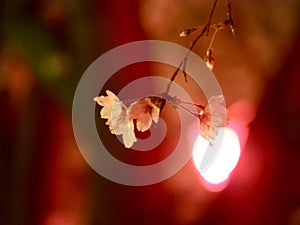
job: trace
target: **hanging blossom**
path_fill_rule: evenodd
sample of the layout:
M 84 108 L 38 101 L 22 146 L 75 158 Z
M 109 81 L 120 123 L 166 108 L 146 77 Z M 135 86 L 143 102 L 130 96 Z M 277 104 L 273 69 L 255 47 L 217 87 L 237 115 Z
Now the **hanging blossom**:
M 228 124 L 228 120 L 226 116 L 227 112 L 227 110 L 224 103 L 224 99 L 223 95 L 218 95 L 220 96 L 212 96 L 209 100 L 207 105 L 203 108 L 201 110 L 198 116 L 200 120 L 200 132 L 201 136 L 210 141 L 214 139 L 217 136 L 218 132 L 218 128 L 222 127 L 226 127 Z
M 161 98 L 152 96 L 144 98 L 134 102 L 128 107 L 113 93 L 108 90 L 106 92 L 107 96 L 99 96 L 94 98 L 94 101 L 103 107 L 100 112 L 101 119 L 107 119 L 106 123 L 109 127 L 110 133 L 117 135 L 122 135 L 122 139 L 124 144 L 126 148 L 130 148 L 137 140 L 135 136 L 134 128 L 136 124 L 137 130 L 143 132 L 147 130 L 151 127 L 153 120 L 156 124 L 158 122 L 159 114 L 165 103 L 165 100 Z
M 109 126 L 110 132 L 115 135 L 122 135 L 123 142 L 126 148 L 131 148 L 133 144 L 137 141 L 135 134 L 135 126 L 138 131 L 143 132 L 147 131 L 151 126 L 153 121 L 157 124 L 160 113 L 166 102 L 166 100 L 175 108 L 181 107 L 196 117 L 200 120 L 200 132 L 201 136 L 208 140 L 211 145 L 211 140 L 215 139 L 218 133 L 218 128 L 227 126 L 228 122 L 226 117 L 227 111 L 224 103 L 224 99 L 223 95 L 213 96 L 209 99 L 208 104 L 204 106 L 199 104 L 183 102 L 179 98 L 165 94 L 161 97 L 151 96 L 140 99 L 132 103 L 127 107 L 115 94 L 108 90 L 106 92 L 107 96 L 99 96 L 94 98 L 94 101 L 103 107 L 100 112 L 101 119 L 107 119 L 105 124 Z M 200 108 L 200 113 L 194 113 L 184 106 L 184 104 L 190 104 Z
M 172 97 L 168 95 L 163 96 L 169 101 L 174 108 L 182 107 L 182 108 L 196 117 L 200 120 L 200 135 L 206 139 L 211 143 L 211 140 L 214 140 L 218 133 L 218 129 L 222 127 L 226 127 L 228 124 L 228 120 L 226 116 L 227 112 L 226 107 L 224 103 L 224 96 L 222 95 L 217 96 L 213 96 L 209 99 L 208 104 L 204 106 L 200 104 L 190 103 L 181 101 L 178 97 Z M 188 104 L 193 105 L 201 109 L 199 113 L 194 113 L 184 106 L 184 104 Z
M 100 115 L 102 119 L 107 119 L 106 123 L 105 124 L 109 126 L 109 129 L 112 134 L 118 135 L 122 135 L 123 142 L 125 146 L 125 147 L 130 148 L 133 144 L 133 143 L 137 141 L 135 136 L 134 133 L 134 129 L 133 124 L 129 123 L 129 117 L 127 112 L 127 108 L 119 99 L 115 94 L 108 90 L 106 92 L 107 96 L 103 96 L 95 97 L 94 99 L 99 105 L 104 107 L 100 110 Z
M 151 127 L 152 121 L 152 120 L 156 123 L 157 123 L 159 118 L 160 108 L 153 104 L 150 98 L 146 97 L 137 101 L 130 105 L 128 109 L 129 113 L 129 121 L 132 122 L 134 121 L 132 120 L 136 120 L 136 126 L 137 130 L 143 132 L 147 130 Z

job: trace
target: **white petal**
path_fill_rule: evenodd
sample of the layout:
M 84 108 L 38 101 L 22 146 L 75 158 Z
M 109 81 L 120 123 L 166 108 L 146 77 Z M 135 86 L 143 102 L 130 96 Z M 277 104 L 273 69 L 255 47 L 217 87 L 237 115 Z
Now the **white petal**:
M 156 123 L 157 123 L 159 118 L 160 110 L 157 106 L 154 106 L 151 113 L 153 121 Z
M 110 128 L 113 132 L 113 133 L 117 135 L 127 132 L 128 128 L 127 128 L 129 120 L 128 119 L 127 109 L 125 105 L 121 102 L 115 102 L 117 103 L 113 104 L 110 117 L 111 123 Z
M 218 95 L 220 96 L 212 96 L 209 101 L 209 106 L 212 108 L 208 110 L 205 106 L 205 113 L 211 113 L 211 122 L 213 127 L 224 127 L 226 126 L 228 122 L 226 117 L 227 111 L 223 95 Z
M 124 132 L 122 136 L 123 142 L 125 147 L 128 148 L 132 147 L 132 146 L 137 140 L 134 134 L 134 131 L 133 133 L 129 131 L 125 133 Z
M 108 90 L 106 90 L 106 92 L 107 96 L 103 96 L 103 95 L 95 97 L 94 98 L 93 100 L 99 104 L 101 106 L 108 106 L 113 104 L 114 102 L 119 101 L 118 97 L 115 94 Z
M 123 142 L 126 148 L 130 148 L 137 140 L 135 136 L 134 129 L 133 120 L 129 120 L 129 112 L 127 108 L 119 99 L 115 94 L 108 90 L 106 92 L 107 96 L 103 96 L 95 97 L 94 99 L 99 105 L 103 107 L 100 112 L 101 118 L 106 119 L 107 119 L 106 123 L 105 124 L 109 126 L 109 129 L 112 134 L 118 135 L 122 135 Z
M 106 94 L 108 95 L 111 100 L 115 101 L 119 101 L 119 98 L 112 92 L 108 90 L 106 90 Z

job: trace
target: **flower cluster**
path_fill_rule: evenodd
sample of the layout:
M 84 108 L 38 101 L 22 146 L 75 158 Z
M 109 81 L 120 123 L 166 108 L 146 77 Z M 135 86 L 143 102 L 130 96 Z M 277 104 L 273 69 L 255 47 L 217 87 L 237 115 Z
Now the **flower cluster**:
M 235 34 L 234 23 L 232 16 L 232 9 L 231 0 L 226 1 L 227 13 L 226 11 L 227 18 L 223 21 L 212 25 L 212 21 L 218 0 L 214 0 L 213 3 L 208 20 L 204 26 L 199 26 L 186 29 L 181 32 L 179 36 L 182 37 L 188 37 L 190 34 L 198 32 L 196 36 L 192 41 L 187 53 L 178 66 L 172 75 L 165 91 L 161 96 L 162 97 L 151 96 L 140 99 L 132 103 L 127 107 L 115 94 L 108 90 L 106 92 L 107 96 L 98 96 L 93 99 L 102 107 L 103 107 L 100 112 L 101 119 L 105 119 L 111 133 L 117 135 L 122 135 L 123 142 L 126 148 L 130 148 L 137 140 L 135 134 L 135 128 L 141 132 L 147 131 L 151 126 L 153 121 L 158 124 L 159 114 L 167 101 L 175 108 L 181 107 L 200 120 L 200 134 L 211 143 L 211 140 L 215 139 L 218 133 L 218 128 L 227 126 L 228 122 L 226 117 L 227 111 L 224 102 L 224 95 L 213 96 L 209 99 L 208 104 L 204 106 L 199 104 L 183 102 L 178 98 L 168 94 L 173 83 L 179 72 L 182 71 L 186 82 L 187 82 L 187 74 L 185 69 L 189 55 L 196 45 L 200 38 L 209 34 L 211 29 L 214 29 L 204 60 L 208 68 L 212 70 L 214 66 L 215 62 L 213 47 L 213 43 L 218 32 L 229 27 L 233 35 Z M 184 104 L 189 104 L 200 108 L 200 112 L 194 112 L 185 107 Z
M 151 126 L 153 121 L 157 124 L 160 113 L 166 102 L 167 99 L 174 108 L 181 107 L 186 109 L 180 99 L 167 95 L 163 98 L 161 97 L 151 96 L 140 99 L 132 103 L 127 107 L 115 94 L 108 90 L 106 92 L 107 96 L 99 96 L 94 98 L 94 101 L 103 107 L 100 112 L 101 119 L 107 119 L 106 123 L 109 127 L 110 132 L 115 135 L 122 135 L 123 142 L 126 148 L 131 148 L 133 144 L 137 141 L 134 130 L 136 129 L 141 132 L 147 131 Z M 192 104 L 200 108 L 200 113 L 195 113 L 188 111 L 200 119 L 200 134 L 209 141 L 216 138 L 219 127 L 225 127 L 228 122 L 226 118 L 226 109 L 223 104 L 223 95 L 218 96 L 214 96 L 209 99 L 208 104 L 204 106 L 197 104 Z
M 111 133 L 117 135 L 122 135 L 123 142 L 126 148 L 130 148 L 137 140 L 134 132 L 134 128 L 136 125 L 137 130 L 143 132 L 147 130 L 151 127 L 153 121 L 157 124 L 160 112 L 163 107 L 165 103 L 164 99 L 157 97 L 149 96 L 151 97 L 146 97 L 134 102 L 127 107 L 115 94 L 108 90 L 106 92 L 107 96 L 99 96 L 94 98 L 94 101 L 103 107 L 100 112 L 101 119 L 107 119 L 106 125 L 108 125 Z

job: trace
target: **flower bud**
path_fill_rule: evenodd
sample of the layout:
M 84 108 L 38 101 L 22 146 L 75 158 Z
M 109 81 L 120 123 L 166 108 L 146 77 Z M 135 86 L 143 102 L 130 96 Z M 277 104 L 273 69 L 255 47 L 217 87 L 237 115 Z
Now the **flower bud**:
M 198 27 L 192 27 L 194 28 L 189 28 L 182 31 L 179 36 L 182 37 L 186 37 L 190 35 L 192 33 L 199 29 Z
M 211 48 L 206 51 L 206 55 L 204 59 L 204 60 L 206 63 L 207 67 L 211 70 L 213 69 L 215 62 L 215 60 L 213 56 L 213 49 Z

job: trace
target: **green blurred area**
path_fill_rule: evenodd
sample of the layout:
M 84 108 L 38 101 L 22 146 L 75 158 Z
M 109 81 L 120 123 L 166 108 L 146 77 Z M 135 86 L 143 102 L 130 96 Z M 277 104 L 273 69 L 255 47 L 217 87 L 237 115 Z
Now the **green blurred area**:
M 9 60 L 19 60 L 24 62 L 31 71 L 30 75 L 34 83 L 52 95 L 64 105 L 71 106 L 72 96 L 75 90 L 76 84 L 95 54 L 91 37 L 92 33 L 91 26 L 88 22 L 90 17 L 86 3 L 81 1 L 6 1 L 2 3 L 1 16 L 1 34 L 2 64 L 9 63 Z M 9 75 L 1 73 L 2 80 L 9 79 Z

